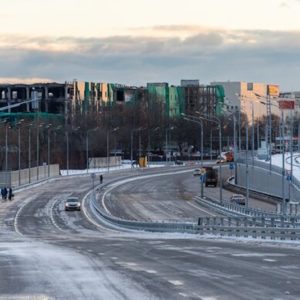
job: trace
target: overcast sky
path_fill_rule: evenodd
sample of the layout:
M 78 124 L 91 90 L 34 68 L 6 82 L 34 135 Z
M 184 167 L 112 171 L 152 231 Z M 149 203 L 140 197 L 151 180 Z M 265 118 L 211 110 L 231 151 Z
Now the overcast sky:
M 198 79 L 204 84 L 214 81 L 246 81 L 276 83 L 284 90 L 300 90 L 300 0 L 113 0 L 1 0 L 0 21 L 0 81 L 49 80 L 60 81 L 83 80 L 113 82 L 135 85 L 144 85 L 148 82 L 163 81 L 178 85 L 181 79 Z

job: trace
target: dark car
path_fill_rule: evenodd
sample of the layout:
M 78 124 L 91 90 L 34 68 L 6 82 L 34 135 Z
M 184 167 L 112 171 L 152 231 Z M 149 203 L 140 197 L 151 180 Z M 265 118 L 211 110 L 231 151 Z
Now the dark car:
M 73 210 L 77 210 L 80 211 L 81 209 L 81 204 L 78 197 L 68 197 L 65 203 L 65 211 Z

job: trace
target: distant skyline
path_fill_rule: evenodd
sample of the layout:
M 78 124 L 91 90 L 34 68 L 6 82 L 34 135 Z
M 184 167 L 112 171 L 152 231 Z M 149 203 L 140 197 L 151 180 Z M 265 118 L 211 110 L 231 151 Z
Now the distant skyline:
M 199 79 L 201 83 L 207 84 L 212 81 L 242 81 L 276 83 L 280 85 L 282 90 L 300 90 L 299 72 L 300 68 L 300 0 L 187 0 L 183 1 L 173 0 L 112 0 L 108 1 L 98 0 L 54 0 L 50 1 L 30 0 L 2 0 L 0 15 L 0 81 L 30 80 L 51 81 L 85 80 L 115 82 L 134 85 L 144 85 L 148 82 L 166 81 L 172 84 L 179 84 L 180 79 Z

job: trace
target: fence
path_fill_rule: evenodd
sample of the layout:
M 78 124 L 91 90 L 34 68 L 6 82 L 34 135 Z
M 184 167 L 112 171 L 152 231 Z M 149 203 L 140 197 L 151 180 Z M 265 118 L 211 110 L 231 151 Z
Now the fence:
M 58 164 L 54 164 L 52 165 L 46 165 L 24 169 L 13 171 L 4 172 L 0 172 L 0 187 L 10 187 L 8 186 L 14 187 L 14 188 L 22 185 L 31 183 L 46 179 L 52 177 L 58 176 L 59 174 L 59 166 Z

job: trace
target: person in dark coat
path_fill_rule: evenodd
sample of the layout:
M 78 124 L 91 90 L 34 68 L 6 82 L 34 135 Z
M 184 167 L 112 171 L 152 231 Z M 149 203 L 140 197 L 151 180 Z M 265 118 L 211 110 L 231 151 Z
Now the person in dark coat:
M 4 200 L 4 188 L 1 188 L 1 192 L 2 200 Z
M 8 199 L 11 200 L 12 200 L 13 196 L 12 189 L 13 188 L 9 187 L 8 192 Z
M 102 174 L 99 176 L 100 182 L 101 185 L 103 181 L 103 176 Z
M 3 190 L 3 194 L 5 201 L 7 198 L 7 194 L 8 192 L 6 187 L 4 187 Z

